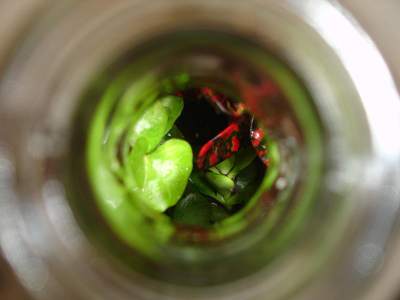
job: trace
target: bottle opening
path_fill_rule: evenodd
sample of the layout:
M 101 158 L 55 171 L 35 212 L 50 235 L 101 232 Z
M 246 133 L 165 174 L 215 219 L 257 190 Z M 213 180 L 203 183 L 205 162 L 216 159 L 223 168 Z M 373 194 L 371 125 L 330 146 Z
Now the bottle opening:
M 180 283 L 188 269 L 196 274 L 194 282 L 216 262 L 227 264 L 239 255 L 249 255 L 257 245 L 263 244 L 259 258 L 249 260 L 243 273 L 252 272 L 267 262 L 300 226 L 310 208 L 320 166 L 319 124 L 306 89 L 286 64 L 273 54 L 249 40 L 223 33 L 193 30 L 166 34 L 150 40 L 120 56 L 100 73 L 83 95 L 77 114 L 68 163 L 70 172 L 68 179 L 71 203 L 84 228 L 104 246 L 126 264 L 138 265 L 137 257 L 145 257 L 149 262 L 167 266 L 176 273 Z M 207 276 L 210 282 L 228 280 L 230 276 Z M 222 257 L 215 257 L 215 252 L 223 253 Z M 145 267 L 147 274 L 153 268 Z M 224 271 L 229 275 L 230 266 Z M 168 281 L 175 276 L 168 275 Z

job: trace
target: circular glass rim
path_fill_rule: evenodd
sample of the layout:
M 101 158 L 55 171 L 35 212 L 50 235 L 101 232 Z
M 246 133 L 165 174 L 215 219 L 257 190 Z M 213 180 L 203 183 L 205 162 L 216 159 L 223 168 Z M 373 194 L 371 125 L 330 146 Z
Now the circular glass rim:
M 358 249 L 352 244 L 365 245 L 367 238 L 360 235 L 352 236 L 345 228 L 355 214 L 351 209 L 360 204 L 363 210 L 368 210 L 368 204 L 384 197 L 387 201 L 381 201 L 382 205 L 373 214 L 376 218 L 369 220 L 375 225 L 386 217 L 386 229 L 382 228 L 386 234 L 392 222 L 397 219 L 397 209 L 399 188 L 397 182 L 399 175 L 398 167 L 399 157 L 399 141 L 391 139 L 399 130 L 399 96 L 394 86 L 392 77 L 379 52 L 367 36 L 350 17 L 328 1 L 319 0 L 314 3 L 293 1 L 278 3 L 263 3 L 269 10 L 262 9 L 262 5 L 256 1 L 243 3 L 228 8 L 244 14 L 248 13 L 250 5 L 254 4 L 252 17 L 245 20 L 259 20 L 263 16 L 264 25 L 281 25 L 274 28 L 275 32 L 265 32 L 259 37 L 272 41 L 295 68 L 298 73 L 304 75 L 307 83 L 320 101 L 317 107 L 326 114 L 325 119 L 343 120 L 342 128 L 329 128 L 333 134 L 332 143 L 329 147 L 344 155 L 349 149 L 337 145 L 345 142 L 351 151 L 345 158 L 350 164 L 345 168 L 342 161 L 330 177 L 339 181 L 339 187 L 335 186 L 327 192 L 333 199 L 342 198 L 348 212 L 331 223 L 338 225 L 334 233 L 330 232 L 333 240 L 318 247 L 320 255 L 313 266 L 307 266 L 295 260 L 296 252 L 299 258 L 311 244 L 309 239 L 305 239 L 302 244 L 285 263 L 286 267 L 281 264 L 280 271 L 261 285 L 260 280 L 246 281 L 248 286 L 259 287 L 250 292 L 243 288 L 245 280 L 232 286 L 231 293 L 239 293 L 243 298 L 268 293 L 281 297 L 303 285 L 321 267 L 321 263 L 330 256 L 335 248 L 350 248 L 348 257 Z M 36 35 L 31 35 L 23 44 L 14 58 L 25 63 L 12 63 L 2 85 L 1 96 L 12 100 L 1 103 L 5 110 L 10 114 L 10 101 L 21 104 L 33 95 L 38 101 L 38 107 L 42 107 L 43 102 L 49 99 L 48 93 L 42 91 L 45 85 L 32 89 L 32 81 L 35 77 L 37 70 L 41 70 L 43 84 L 49 80 L 60 65 L 59 61 L 51 68 L 45 64 L 49 57 L 66 59 L 68 53 L 77 43 L 64 49 L 59 47 L 62 41 L 53 44 L 53 50 L 60 53 L 41 51 L 50 44 L 48 35 L 45 39 L 35 26 Z M 14 227 L 17 219 L 29 228 L 32 223 L 25 214 L 21 214 L 20 202 L 11 204 L 10 198 L 22 199 L 21 193 L 12 189 L 3 202 L 8 204 L 4 210 L 14 215 L 15 210 L 19 212 L 14 222 L 8 218 L 3 222 L 2 231 Z M 102 10 L 90 10 L 90 3 L 85 7 L 79 16 L 71 14 L 63 20 L 65 27 L 55 27 L 52 38 L 61 31 L 69 29 L 74 33 L 79 32 L 79 27 L 91 18 L 84 18 Z M 18 170 L 27 170 L 37 164 L 22 157 L 25 151 L 8 137 L 2 134 L 3 143 L 19 156 L 24 162 L 18 165 Z M 283 290 L 278 278 L 291 273 L 294 265 L 306 267 L 302 278 L 294 278 Z M 12 253 L 12 249 L 3 242 L 2 247 L 15 268 L 25 278 L 30 277 L 23 273 L 23 262 Z M 26 257 L 40 250 L 44 258 L 47 252 L 39 247 L 35 252 L 28 248 L 34 243 L 19 232 L 15 232 L 15 238 L 27 246 Z M 365 278 L 368 274 L 354 273 L 352 265 L 337 264 L 334 269 L 347 274 L 352 278 Z M 235 19 L 238 15 L 219 15 L 221 22 L 229 23 L 238 27 L 239 19 Z M 21 129 L 27 136 L 27 120 L 14 111 L 12 116 L 21 121 Z M 338 118 L 337 114 L 348 99 L 353 99 L 346 105 L 358 107 L 350 107 L 350 112 Z M 74 91 L 63 93 L 53 89 L 51 96 L 57 95 L 64 99 L 74 96 Z M 133 12 L 127 9 L 137 3 L 117 7 L 126 13 L 119 12 L 121 17 Z M 362 176 L 365 181 L 361 183 L 346 177 L 346 171 L 352 175 Z M 160 6 L 156 9 L 165 9 L 170 12 L 177 8 L 172 5 L 168 8 L 161 2 L 151 2 Z M 41 23 L 41 30 L 53 22 L 55 18 L 44 18 Z M 12 87 L 15 78 L 24 84 L 18 92 Z M 364 72 L 365 62 L 373 62 L 373 72 Z M 347 117 L 357 122 L 353 122 L 354 128 L 345 127 Z M 216 6 L 227 4 L 222 2 L 218 4 L 206 3 L 212 12 Z M 117 13 L 117 10 L 109 10 L 102 21 Z M 382 185 L 392 192 L 382 195 L 379 192 Z M 33 58 L 37 58 L 40 51 L 47 54 L 33 64 Z M 78 257 L 80 247 L 72 247 L 71 252 Z M 249 22 L 243 26 L 250 31 L 255 22 Z M 336 103 L 337 107 L 328 112 L 329 102 Z M 206 17 L 201 13 L 193 19 L 194 22 Z M 66 24 L 76 17 L 82 23 Z M 87 32 L 81 32 L 74 40 L 87 36 Z M 76 88 L 79 84 L 71 80 L 67 83 Z M 127 286 L 122 276 L 118 286 Z M 37 217 L 46 219 L 44 212 L 39 212 Z M 189 7 L 203 6 L 191 1 Z M 101 54 L 95 53 L 93 60 L 87 59 L 90 63 Z M 383 234 L 387 238 L 377 246 L 383 245 L 390 235 Z M 109 267 L 102 267 L 103 272 L 111 271 Z M 332 269 L 326 276 L 331 278 L 334 272 Z M 354 132 L 363 133 L 355 139 Z M 343 284 L 347 291 L 357 287 L 349 287 Z M 92 29 L 100 24 L 90 23 Z M 354 49 L 362 49 L 360 56 Z M 376 99 L 381 99 L 377 110 Z M 66 250 L 58 244 L 57 250 Z M 80 61 L 82 67 L 90 65 Z M 58 230 L 61 225 L 52 223 Z M 32 111 L 32 116 L 37 116 L 37 111 Z M 121 18 L 119 22 L 124 22 L 127 18 Z M 142 278 L 137 282 L 147 282 Z M 358 187 L 349 192 L 352 186 Z M 11 158 L 13 166 L 16 159 Z M 42 228 L 45 232 L 49 233 L 48 229 Z M 272 16 L 278 14 L 280 19 Z M 137 21 L 143 20 L 139 15 Z M 70 32 L 65 36 L 72 37 Z M 66 264 L 65 273 L 69 269 Z M 143 12 L 149 7 L 143 7 Z M 58 79 L 63 76 L 53 76 Z M 363 231 L 357 226 L 357 231 Z M 95 282 L 101 282 L 99 277 Z M 136 293 L 131 288 L 129 292 Z M 135 29 L 144 29 L 139 26 Z

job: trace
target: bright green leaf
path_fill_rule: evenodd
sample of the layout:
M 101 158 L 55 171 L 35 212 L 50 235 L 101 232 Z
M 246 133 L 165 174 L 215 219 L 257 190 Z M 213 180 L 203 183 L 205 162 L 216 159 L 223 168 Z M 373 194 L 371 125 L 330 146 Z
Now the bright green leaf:
M 168 117 L 168 120 L 165 129 L 164 135 L 169 131 L 170 131 L 174 124 L 174 123 L 181 113 L 183 109 L 183 102 L 182 98 L 174 96 L 168 96 L 159 100 L 159 103 L 166 109 Z
M 163 212 L 168 208 L 176 204 L 183 193 L 187 184 L 192 168 L 192 161 L 193 157 L 191 147 L 186 141 L 175 139 L 171 139 L 162 144 L 153 152 L 145 156 L 144 175 L 145 181 L 142 191 L 143 199 L 149 206 L 158 211 Z
M 225 196 L 230 194 L 233 190 L 235 186 L 235 182 L 232 179 L 225 175 L 219 174 L 212 172 L 206 172 L 205 176 L 208 181 L 218 192 L 219 193 Z

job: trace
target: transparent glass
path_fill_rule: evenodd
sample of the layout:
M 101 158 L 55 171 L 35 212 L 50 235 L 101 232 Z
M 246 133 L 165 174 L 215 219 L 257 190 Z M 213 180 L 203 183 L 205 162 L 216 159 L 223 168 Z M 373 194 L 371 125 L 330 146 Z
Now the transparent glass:
M 302 84 L 285 65 L 265 50 L 246 40 L 220 32 L 187 30 L 182 32 L 176 32 L 157 37 L 119 59 L 97 77 L 82 99 L 81 106 L 72 124 L 80 124 L 70 129 L 73 133 L 68 159 L 68 191 L 76 213 L 87 228 L 96 226 L 97 235 L 101 235 L 102 244 L 116 252 L 116 242 L 108 241 L 98 226 L 99 210 L 113 231 L 121 233 L 120 237 L 126 244 L 169 270 L 165 275 L 148 266 L 142 271 L 165 280 L 191 284 L 218 283 L 232 281 L 263 267 L 293 235 L 295 231 L 301 229 L 303 220 L 310 209 L 318 186 L 319 176 L 322 172 L 322 150 L 320 124 L 310 98 Z M 150 104 L 146 96 L 159 89 L 159 83 L 183 73 L 193 79 L 193 84 L 214 86 L 232 95 L 239 94 L 243 100 L 249 92 L 255 90 L 273 78 L 281 87 L 282 91 L 263 104 L 255 97 L 248 104 L 258 118 L 264 122 L 270 139 L 276 141 L 277 149 L 261 186 L 244 209 L 209 229 L 199 230 L 179 229 L 175 233 L 165 216 L 146 213 L 133 196 L 128 200 L 114 199 L 120 197 L 121 178 L 114 178 L 113 166 L 119 163 L 117 150 L 125 134 L 121 120 L 125 114 L 130 123 Z M 123 263 L 128 264 L 132 249 L 121 250 L 115 256 L 124 259 Z M 239 260 L 243 262 L 239 270 L 234 262 Z M 118 113 L 121 117 L 117 120 L 113 119 Z M 87 188 L 81 185 L 88 181 Z M 92 210 L 98 203 L 99 209 Z M 133 268 L 138 263 L 132 262 Z
M 351 299 L 362 296 L 368 281 L 380 266 L 393 226 L 397 220 L 400 142 L 393 139 L 400 130 L 400 102 L 382 58 L 361 30 L 328 1 L 281 1 L 124 1 L 69 1 L 45 2 L 8 58 L 0 89 L 1 148 L 0 173 L 2 191 L 1 214 L 1 245 L 6 257 L 27 289 L 39 299 L 188 299 L 331 299 Z M 97 99 L 96 93 L 91 94 L 94 80 L 120 57 L 129 51 L 160 35 L 184 31 L 190 33 L 184 42 L 192 40 L 196 48 L 200 37 L 194 32 L 208 32 L 208 38 L 221 34 L 232 38 L 216 38 L 206 44 L 209 49 L 224 48 L 230 53 L 237 53 L 237 62 L 246 61 L 270 74 L 283 88 L 286 98 L 281 111 L 286 121 L 271 129 L 279 141 L 282 162 L 280 172 L 284 174 L 275 184 L 285 204 L 281 211 L 272 208 L 264 219 L 263 209 L 258 209 L 263 197 L 247 213 L 260 220 L 217 245 L 180 247 L 150 243 L 156 251 L 148 255 L 116 238 L 103 216 L 92 205 L 88 183 L 69 170 L 84 156 L 86 137 L 81 106 L 90 118 Z M 167 59 L 181 58 L 174 53 L 158 57 L 152 49 L 141 61 L 142 71 L 162 66 Z M 256 106 L 265 122 L 279 113 L 278 104 Z M 210 65 L 189 60 L 194 71 L 201 71 Z M 165 44 L 175 47 L 184 39 L 167 38 Z M 363 67 L 368 61 L 372 72 L 364 72 Z M 354 49 L 362 49 L 363 55 L 356 55 Z M 270 224 L 273 212 L 279 212 Z

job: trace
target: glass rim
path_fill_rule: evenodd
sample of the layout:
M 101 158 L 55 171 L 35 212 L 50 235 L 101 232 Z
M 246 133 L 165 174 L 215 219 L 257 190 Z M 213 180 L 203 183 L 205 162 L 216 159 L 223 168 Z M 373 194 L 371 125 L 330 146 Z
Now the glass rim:
M 379 223 L 383 216 L 393 221 L 397 218 L 396 211 L 389 212 L 388 209 L 398 205 L 396 181 L 399 177 L 399 170 L 395 167 L 399 160 L 400 147 L 399 142 L 388 139 L 400 129 L 399 118 L 399 98 L 388 70 L 378 51 L 358 26 L 329 2 L 320 0 L 312 5 L 307 2 L 303 3 L 287 2 L 280 4 L 265 4 L 272 9 L 267 12 L 259 10 L 256 15 L 259 20 L 261 14 L 266 13 L 264 21 L 281 25 L 276 32 L 264 33 L 263 38 L 272 41 L 299 73 L 305 76 L 306 80 L 319 102 L 318 107 L 326 120 L 331 120 L 327 125 L 332 126 L 328 129 L 332 135 L 329 146 L 335 153 L 332 157 L 331 165 L 336 164 L 335 172 L 329 174 L 330 193 L 335 200 L 344 190 L 346 196 L 352 197 L 353 201 L 343 201 L 347 208 L 348 215 L 342 219 L 341 229 L 337 229 L 336 241 L 343 239 L 346 224 L 350 224 L 350 218 L 355 214 L 350 212 L 357 204 L 362 204 L 366 210 L 370 204 L 375 202 L 383 185 L 391 191 L 383 194 L 386 200 L 381 208 L 373 214 L 377 217 L 373 221 Z M 23 82 L 31 82 L 23 89 L 16 94 L 9 82 L 2 86 L 2 97 L 25 99 L 29 89 L 32 89 L 32 83 L 29 79 L 33 71 L 27 72 L 21 78 L 18 73 L 28 70 L 16 65 L 11 65 L 8 77 L 19 78 Z M 357 242 L 355 250 L 369 244 L 380 246 L 374 239 L 367 235 Z M 17 52 L 24 57 L 31 46 L 40 48 L 49 44 L 35 45 L 31 38 L 29 47 Z M 356 278 L 367 276 L 372 270 L 349 272 Z M 372 61 L 374 72 L 365 72 L 363 68 L 365 61 Z M 36 72 L 46 59 L 42 58 L 30 66 Z M 363 55 L 358 57 L 352 53 L 353 49 L 360 49 L 362 44 Z M 338 101 L 341 95 L 354 100 L 350 103 L 344 104 L 345 100 Z M 273 16 L 274 12 L 286 17 L 285 22 Z M 344 119 L 353 115 L 353 124 L 348 125 Z M 340 37 L 335 31 L 333 24 L 340 24 Z M 381 100 L 379 104 L 384 109 L 377 109 L 376 98 L 379 94 Z M 337 113 L 343 113 L 346 104 L 348 112 L 339 118 Z M 310 41 L 308 50 L 301 38 Z M 337 161 L 342 154 L 347 163 Z M 354 270 L 353 266 L 340 266 L 341 268 Z M 337 127 L 337 120 L 343 120 L 344 124 Z M 64 97 L 70 97 L 73 93 L 60 94 Z M 262 8 L 256 0 L 253 7 Z M 357 180 L 360 176 L 364 178 L 364 183 Z M 369 201 L 362 202 L 362 198 L 367 196 Z M 271 284 L 266 284 L 263 289 L 271 288 Z M 215 8 L 216 4 L 207 3 L 210 7 Z M 33 52 L 29 59 L 35 56 L 39 52 Z M 381 227 L 382 231 L 387 233 L 387 227 Z M 322 78 L 315 81 L 316 73 Z M 296 50 L 288 45 L 298 45 Z M 71 86 L 79 84 L 70 80 Z M 8 141 L 5 137 L 3 141 L 8 147 Z M 255 25 L 245 24 L 246 29 Z M 26 158 L 22 158 L 23 164 L 27 164 Z M 253 280 L 250 285 L 256 284 L 257 280 Z M 358 133 L 363 135 L 355 140 Z M 42 94 L 34 93 L 36 97 L 47 93 Z M 6 247 L 5 252 L 12 254 Z M 310 59 L 310 53 L 316 55 Z M 250 2 L 243 7 L 250 7 Z M 52 52 L 50 57 L 57 57 Z M 290 285 L 297 285 L 294 280 Z M 242 8 L 242 5 L 231 10 Z M 293 269 L 287 267 L 286 272 Z M 383 90 L 385 96 L 380 95 Z M 300 26 L 295 28 L 294 23 Z M 331 106 L 334 102 L 337 107 Z M 43 74 L 48 75 L 48 70 Z

